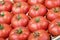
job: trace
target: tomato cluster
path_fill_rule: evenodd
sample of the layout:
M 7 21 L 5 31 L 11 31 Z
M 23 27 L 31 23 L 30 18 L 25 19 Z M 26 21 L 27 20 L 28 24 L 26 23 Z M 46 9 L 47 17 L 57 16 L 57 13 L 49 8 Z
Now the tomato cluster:
M 60 0 L 11 0 L 13 1 L 9 0 L 4 0 L 0 2 L 0 40 L 6 40 L 7 37 L 8 39 L 9 40 L 51 40 L 51 36 L 55 37 L 60 35 Z

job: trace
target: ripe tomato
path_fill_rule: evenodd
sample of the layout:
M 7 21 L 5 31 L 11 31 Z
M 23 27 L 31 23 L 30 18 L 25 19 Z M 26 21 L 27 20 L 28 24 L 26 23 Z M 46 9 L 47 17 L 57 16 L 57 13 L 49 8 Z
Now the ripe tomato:
M 10 3 L 14 3 L 14 0 L 2 0 L 6 2 L 7 1 L 12 2 Z
M 13 29 L 10 34 L 9 36 L 9 40 L 27 40 L 28 37 L 30 33 L 28 29 L 24 27 L 18 27 L 14 29 Z
M 23 14 L 27 13 L 28 9 L 29 9 L 29 5 L 25 2 L 21 2 L 19 3 L 15 3 L 12 8 L 12 13 L 14 14 L 25 13 Z
M 32 8 L 29 9 L 29 13 L 28 11 L 29 16 L 33 17 L 40 16 L 44 16 L 46 13 L 46 7 L 41 4 L 37 4 L 30 7 Z
M 52 8 L 60 6 L 60 0 L 46 0 L 45 2 L 45 6 L 48 8 Z
M 44 29 L 44 30 L 47 29 L 48 25 L 48 22 L 46 18 L 45 20 L 45 18 L 41 16 L 37 16 L 37 17 L 31 19 L 28 24 L 28 28 L 29 28 L 31 32 L 33 32 L 37 30 Z
M 47 18 L 48 20 L 52 21 L 57 18 L 60 18 L 60 8 L 58 7 L 54 8 L 53 8 L 49 10 L 48 9 Z
M 6 40 L 4 38 L 0 38 L 0 40 Z
M 11 22 L 12 14 L 10 12 L 6 11 L 1 11 L 0 14 L 0 25 L 1 23 L 5 23 L 9 24 Z
M 7 24 L 0 24 L 0 38 L 4 38 L 8 37 L 9 34 L 12 28 Z
M 28 0 L 14 0 L 15 4 L 17 2 L 22 2 L 20 1 L 26 2 Z
M 11 21 L 11 24 L 13 28 L 15 28 L 21 26 L 26 26 L 29 20 L 29 18 L 24 14 L 17 14 L 15 15 L 14 15 Z
M 30 37 L 29 35 L 28 40 L 50 40 L 49 34 L 44 30 L 38 30 L 30 34 Z
M 48 30 L 50 34 L 54 35 L 52 36 L 56 36 L 60 35 L 60 19 L 56 19 L 50 23 L 49 26 Z
M 12 3 L 10 2 L 4 2 L 4 1 L 0 3 L 0 12 L 3 11 L 11 11 L 12 7 Z
M 45 0 L 28 0 L 28 3 L 31 5 L 39 4 L 43 4 Z

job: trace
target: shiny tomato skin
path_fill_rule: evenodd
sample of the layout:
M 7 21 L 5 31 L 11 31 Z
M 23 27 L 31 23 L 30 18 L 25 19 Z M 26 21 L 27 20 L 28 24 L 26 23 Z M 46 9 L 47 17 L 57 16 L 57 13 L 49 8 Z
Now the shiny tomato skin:
M 46 15 L 48 20 L 51 21 L 56 20 L 54 19 L 60 18 L 60 8 L 58 7 L 54 8 L 53 8 L 49 10 L 48 9 L 47 15 Z
M 44 30 L 38 30 L 30 34 L 30 37 L 29 35 L 28 40 L 50 40 L 50 37 L 48 33 Z
M 0 38 L 0 40 L 6 40 L 4 38 Z
M 11 30 L 12 30 L 11 26 L 10 26 L 7 24 L 0 24 L 0 38 L 7 38 L 8 37 Z
M 29 5 L 25 2 L 21 2 L 19 3 L 15 3 L 12 8 L 12 13 L 15 14 L 19 14 L 23 13 L 26 14 L 29 9 Z
M 4 23 L 9 24 L 10 24 L 12 16 L 12 14 L 10 12 L 6 11 L 1 11 L 0 14 L 0 24 Z
M 60 19 L 56 19 L 52 21 L 49 25 L 48 30 L 51 35 L 56 36 L 60 35 Z
M 13 29 L 10 34 L 9 36 L 9 40 L 27 40 L 28 37 L 30 33 L 28 29 L 24 27 L 18 27 L 14 29 Z M 17 32 L 17 30 L 18 30 L 18 31 Z M 20 32 L 19 33 L 19 31 L 20 31 Z
M 14 0 L 15 3 L 19 2 L 23 1 L 21 2 L 26 2 L 28 0 Z
M 40 4 L 44 4 L 44 1 L 46 0 L 28 0 L 28 3 L 31 5 Z
M 31 32 L 33 32 L 37 30 L 44 29 L 44 30 L 48 28 L 48 24 L 49 24 L 46 18 L 45 18 L 41 16 L 37 16 L 37 17 L 31 19 L 28 24 L 28 28 L 29 28 Z
M 24 14 L 17 14 L 15 15 L 14 15 L 11 21 L 11 24 L 13 28 L 15 28 L 21 26 L 26 26 L 29 21 L 29 18 Z M 20 18 L 19 19 L 19 17 L 20 17 Z
M 59 7 L 60 5 L 60 0 L 46 0 L 45 2 L 45 6 L 50 9 L 55 7 Z
M 4 2 L 0 3 L 0 12 L 3 11 L 11 11 L 12 7 L 12 3 L 10 2 L 6 2 L 2 1 Z

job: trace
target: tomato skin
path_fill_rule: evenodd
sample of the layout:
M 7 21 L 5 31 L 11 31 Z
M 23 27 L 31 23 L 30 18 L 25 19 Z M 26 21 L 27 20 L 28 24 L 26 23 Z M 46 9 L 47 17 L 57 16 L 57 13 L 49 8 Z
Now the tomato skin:
M 50 9 L 55 7 L 59 7 L 60 5 L 60 0 L 46 0 L 45 2 L 45 6 Z
M 14 15 L 11 21 L 11 24 L 13 28 L 15 28 L 21 26 L 26 26 L 29 20 L 29 18 L 24 14 L 17 14 L 15 15 Z M 18 19 L 19 17 L 20 15 L 20 19 Z M 17 17 L 18 17 L 18 18 L 17 19 Z
M 51 35 L 56 36 L 60 35 L 60 19 L 56 19 L 52 21 L 49 25 L 48 30 Z
M 21 2 L 26 2 L 28 0 L 14 0 L 15 3 L 19 2 L 23 1 Z
M 11 26 L 10 26 L 7 24 L 0 24 L 0 38 L 4 38 L 8 37 L 9 34 L 12 29 Z M 3 35 L 2 36 L 2 34 L 3 34 Z
M 30 37 L 29 35 L 28 40 L 50 40 L 49 34 L 44 30 L 38 30 L 30 34 Z M 35 34 L 36 34 L 36 35 L 35 36 Z
M 33 17 L 40 16 L 44 16 L 46 13 L 46 7 L 41 4 L 38 4 L 31 6 L 31 8 L 30 8 L 28 13 L 30 17 L 31 15 L 32 19 Z
M 10 12 L 6 11 L 1 11 L 0 14 L 0 24 L 5 23 L 10 24 L 12 16 L 12 14 Z
M 54 8 L 53 8 L 49 10 L 48 9 L 47 15 L 46 15 L 48 20 L 52 21 L 58 18 L 60 18 L 60 8 L 58 7 Z
M 46 0 L 28 0 L 28 3 L 31 5 L 40 4 L 44 4 L 44 1 Z
M 31 19 L 28 24 L 28 28 L 29 28 L 31 32 L 33 32 L 37 30 L 44 29 L 44 30 L 47 29 L 49 23 L 48 22 L 46 18 L 45 20 L 45 18 L 41 16 L 37 16 L 37 17 Z
M 14 0 L 2 0 L 6 2 L 7 1 L 13 3 L 14 3 Z
M 15 3 L 12 8 L 12 13 L 14 14 L 18 14 L 22 13 L 26 14 L 29 9 L 29 5 L 25 2 L 21 2 L 19 3 Z
M 28 37 L 30 33 L 28 29 L 24 27 L 18 27 L 14 29 L 13 29 L 10 34 L 9 37 L 10 40 L 27 40 Z M 17 29 L 19 31 L 23 31 L 21 32 L 19 33 L 21 34 L 17 33 Z M 21 29 L 22 30 L 20 30 L 20 29 Z
M 0 12 L 3 11 L 11 11 L 12 7 L 12 3 L 10 2 L 4 2 L 0 3 Z
M 0 38 L 0 40 L 6 40 L 4 38 Z

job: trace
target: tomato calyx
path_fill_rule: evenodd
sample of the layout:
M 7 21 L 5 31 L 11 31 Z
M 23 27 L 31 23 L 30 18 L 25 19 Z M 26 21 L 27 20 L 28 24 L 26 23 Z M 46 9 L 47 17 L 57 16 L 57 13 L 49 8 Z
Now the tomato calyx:
M 20 34 L 22 33 L 22 29 L 20 28 L 21 29 L 17 30 L 17 33 Z
M 41 19 L 37 18 L 34 20 L 38 23 L 40 20 Z
M 19 3 L 18 2 L 17 7 L 21 7 L 21 3 Z
M 38 32 L 34 32 L 33 36 L 35 37 L 39 36 L 39 33 Z
M 1 2 L 3 6 L 5 3 L 5 2 Z
M 1 11 L 0 16 L 4 16 L 4 12 L 2 12 Z
M 0 26 L 0 30 L 2 30 L 3 29 L 3 25 L 1 24 Z
M 59 12 L 59 10 L 55 8 L 54 11 L 54 12 L 58 13 L 56 12 Z
M 60 22 L 58 22 L 58 26 L 60 26 Z
M 20 20 L 21 18 L 21 16 L 19 14 L 16 18 L 18 19 L 16 20 Z
M 39 8 L 40 7 L 36 6 L 35 5 L 34 10 L 38 10 Z

